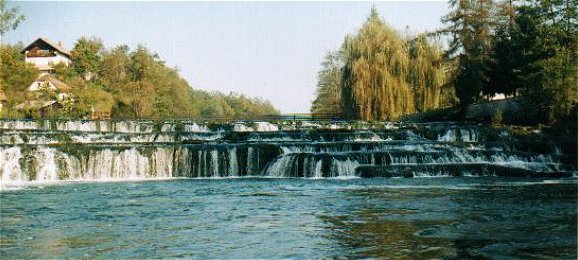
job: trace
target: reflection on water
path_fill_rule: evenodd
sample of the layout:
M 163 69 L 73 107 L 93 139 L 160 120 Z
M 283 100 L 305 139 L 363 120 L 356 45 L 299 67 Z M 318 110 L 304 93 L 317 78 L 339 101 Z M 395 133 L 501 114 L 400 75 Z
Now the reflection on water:
M 576 229 L 577 225 L 576 208 L 576 185 L 512 185 L 517 188 L 501 187 L 488 183 L 473 189 L 446 190 L 442 188 L 427 189 L 387 190 L 373 188 L 348 191 L 345 196 L 360 203 L 354 204 L 348 214 L 321 217 L 329 224 L 331 231 L 329 237 L 337 242 L 344 249 L 342 254 L 354 258 L 381 257 L 394 258 L 484 257 L 499 258 L 515 256 L 521 257 L 558 258 L 576 259 Z
M 352 206 L 352 211 L 346 214 L 322 217 L 329 225 L 330 231 L 329 237 L 336 241 L 338 246 L 344 248 L 342 254 L 348 257 L 357 258 L 378 257 L 397 258 L 401 257 L 422 258 L 433 258 L 445 256 L 455 256 L 455 251 L 452 247 L 452 241 L 433 237 L 423 237 L 415 234 L 424 228 L 433 226 L 448 225 L 452 223 L 454 205 L 442 202 L 446 196 L 455 192 L 438 190 L 387 190 L 371 188 L 373 189 L 352 190 L 345 193 L 345 197 L 349 197 L 360 203 Z M 446 205 L 441 210 L 438 205 Z
M 93 257 L 108 258 L 187 257 L 210 258 L 475 258 L 483 257 L 556 258 L 576 259 L 577 225 L 576 202 L 576 179 L 553 182 L 548 181 L 492 178 L 430 178 L 424 179 L 322 180 L 292 179 L 253 179 L 185 180 L 151 182 L 77 183 L 29 188 L 0 193 L 0 258 Z

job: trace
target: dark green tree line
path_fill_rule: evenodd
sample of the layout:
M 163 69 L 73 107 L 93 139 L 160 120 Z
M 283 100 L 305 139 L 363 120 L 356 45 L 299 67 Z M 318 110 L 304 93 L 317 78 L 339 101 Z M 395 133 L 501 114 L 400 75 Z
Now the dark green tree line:
M 480 100 L 481 96 L 480 94 L 489 81 L 488 74 L 488 65 L 490 58 L 492 37 L 492 33 L 495 27 L 493 15 L 495 8 L 495 3 L 490 0 L 452 0 L 448 2 L 453 10 L 441 20 L 449 26 L 439 32 L 450 36 L 451 40 L 446 56 L 451 60 L 455 59 L 456 66 L 453 72 L 453 76 L 456 96 L 459 98 L 461 107 L 465 110 L 465 107 Z
M 521 95 L 526 116 L 527 123 L 558 123 L 563 118 L 568 117 L 577 100 L 576 62 L 577 58 L 576 45 L 578 21 L 576 0 L 538 0 L 520 1 L 508 0 L 495 3 L 485 0 L 457 0 L 449 2 L 454 9 L 443 19 L 449 26 L 440 32 L 451 35 L 452 43 L 446 55 L 458 65 L 452 73 L 456 93 L 463 108 L 468 105 L 500 93 L 510 96 Z

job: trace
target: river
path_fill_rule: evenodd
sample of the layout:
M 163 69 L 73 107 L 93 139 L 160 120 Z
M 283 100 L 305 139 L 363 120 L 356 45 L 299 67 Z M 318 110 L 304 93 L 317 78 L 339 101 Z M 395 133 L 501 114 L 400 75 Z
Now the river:
M 0 258 L 220 258 L 480 258 L 577 258 L 577 177 L 572 144 L 555 143 L 538 129 L 510 131 L 477 124 L 338 123 L 244 122 L 217 125 L 188 122 L 120 121 L 50 121 L 2 120 L 0 126 Z
M 25 187 L 0 193 L 2 228 L 0 232 L 0 250 L 2 258 L 75 258 L 88 257 L 111 258 L 160 258 L 183 257 L 228 259 L 233 258 L 431 258 L 445 257 L 458 258 L 486 257 L 553 258 L 576 259 L 577 184 L 575 180 L 559 180 L 488 177 L 442 178 L 388 179 L 299 179 L 285 178 L 187 179 L 125 182 L 81 182 Z

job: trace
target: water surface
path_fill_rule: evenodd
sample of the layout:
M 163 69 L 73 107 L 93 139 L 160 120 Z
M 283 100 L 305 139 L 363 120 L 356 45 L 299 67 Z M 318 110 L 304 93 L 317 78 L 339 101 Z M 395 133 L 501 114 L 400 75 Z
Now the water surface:
M 89 257 L 112 258 L 151 258 L 184 257 L 209 258 L 323 258 L 345 257 L 358 258 L 377 257 L 429 258 L 436 257 L 463 258 L 481 257 L 558 258 L 577 259 L 577 179 L 557 180 L 488 177 L 468 178 L 438 178 L 390 179 L 307 179 L 274 178 L 187 179 L 127 182 L 72 182 L 0 191 L 0 258 L 70 258 Z

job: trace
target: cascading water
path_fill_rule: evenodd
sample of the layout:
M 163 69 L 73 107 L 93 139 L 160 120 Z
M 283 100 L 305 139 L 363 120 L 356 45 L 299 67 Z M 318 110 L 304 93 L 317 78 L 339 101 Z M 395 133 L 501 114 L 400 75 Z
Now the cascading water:
M 238 175 L 238 166 L 237 155 L 237 151 L 236 147 L 232 147 L 234 148 L 229 149 L 229 173 L 232 175 Z
M 550 145 L 551 153 L 533 153 L 523 149 L 516 151 L 510 147 L 520 147 L 511 143 L 503 146 L 507 148 L 496 147 L 495 142 L 486 144 L 476 125 L 403 125 L 385 124 L 379 129 L 368 128 L 359 129 L 349 125 L 306 123 L 300 125 L 287 123 L 278 125 L 260 122 L 250 124 L 236 123 L 230 126 L 223 125 L 213 129 L 190 121 L 176 122 L 131 121 L 35 121 L 5 120 L 0 122 L 0 170 L 2 185 L 36 182 L 50 182 L 62 180 L 100 180 L 187 177 L 191 178 L 204 177 L 260 176 L 275 177 L 376 177 L 458 175 L 510 175 L 514 176 L 559 175 L 563 172 L 574 172 L 574 168 L 557 160 L 564 154 L 559 145 Z M 511 140 L 510 134 L 499 133 Z

